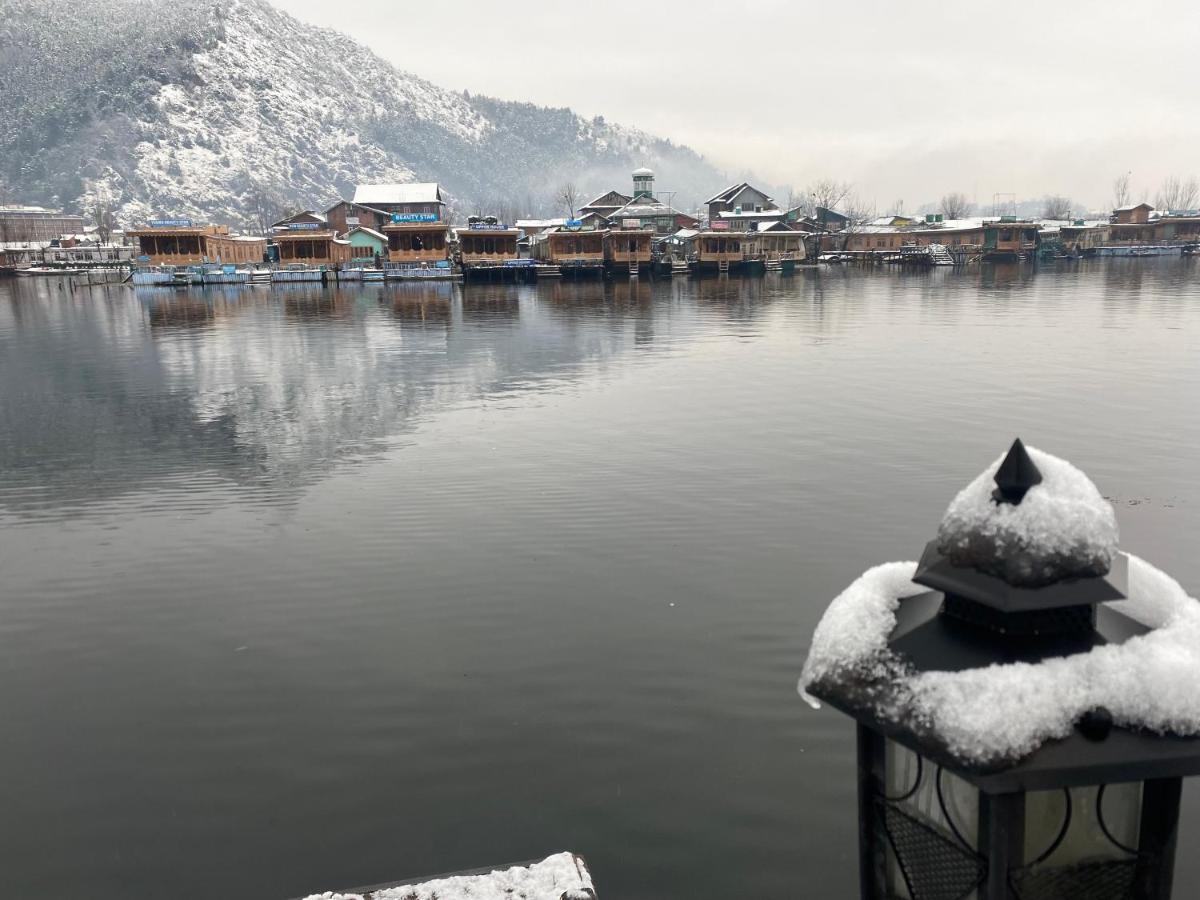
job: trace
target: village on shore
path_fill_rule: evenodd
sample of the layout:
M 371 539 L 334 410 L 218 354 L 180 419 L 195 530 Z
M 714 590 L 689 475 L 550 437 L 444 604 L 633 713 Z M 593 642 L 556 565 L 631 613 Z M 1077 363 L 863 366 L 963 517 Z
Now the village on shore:
M 837 210 L 814 204 L 786 209 L 748 182 L 735 183 L 709 198 L 695 216 L 659 199 L 652 170 L 641 168 L 632 172 L 632 191 L 609 190 L 562 218 L 502 221 L 491 215 L 470 216 L 463 225 L 453 225 L 444 193 L 438 183 L 360 184 L 350 200 L 341 200 L 324 210 L 304 210 L 272 223 L 264 235 L 238 234 L 226 225 L 175 218 L 156 219 L 123 231 L 86 225 L 83 217 L 34 207 L 0 208 L 0 273 L 26 275 L 98 274 L 147 286 L 229 283 L 380 281 L 387 279 L 527 281 L 543 278 L 627 278 L 722 274 L 790 273 L 799 265 L 837 263 L 963 266 L 978 262 L 1193 254 L 1200 245 L 1200 210 L 1156 210 L 1150 203 L 1124 204 L 1105 219 L 1038 219 L 999 214 L 988 217 L 948 218 L 941 214 L 885 216 L 860 220 Z

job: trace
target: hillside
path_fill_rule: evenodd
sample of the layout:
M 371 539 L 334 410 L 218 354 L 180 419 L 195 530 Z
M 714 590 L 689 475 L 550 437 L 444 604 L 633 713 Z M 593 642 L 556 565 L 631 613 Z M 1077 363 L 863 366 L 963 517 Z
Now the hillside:
M 658 170 L 663 187 L 679 191 L 677 204 L 693 204 L 719 187 L 720 175 L 695 152 L 633 129 L 581 118 L 573 112 L 452 92 L 397 69 L 344 35 L 304 24 L 262 0 L 199 0 L 189 5 L 157 0 L 109 0 L 80 4 L 47 4 L 38 0 L 0 0 L 0 91 L 7 113 L 0 117 L 0 201 L 44 204 L 86 211 L 97 194 L 108 196 L 125 224 L 154 216 L 211 218 L 251 227 L 285 208 L 320 205 L 349 194 L 358 181 L 440 180 L 460 211 L 499 206 L 522 213 L 551 212 L 553 187 L 571 179 L 585 195 L 627 185 L 631 168 L 646 164 Z

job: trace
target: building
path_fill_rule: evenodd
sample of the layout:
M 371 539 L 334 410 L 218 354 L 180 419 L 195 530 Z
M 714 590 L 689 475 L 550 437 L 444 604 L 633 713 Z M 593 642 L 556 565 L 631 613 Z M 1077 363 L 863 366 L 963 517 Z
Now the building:
M 722 213 L 734 213 L 739 214 L 779 210 L 773 199 L 744 181 L 727 188 L 706 201 L 710 225 L 722 220 Z
M 65 234 L 79 234 L 85 231 L 83 216 L 68 214 L 35 206 L 14 206 L 12 207 L 0 207 L 0 244 L 47 241 L 58 239 Z
M 625 195 L 615 190 L 611 190 L 587 203 L 579 209 L 579 219 L 585 219 L 590 213 L 609 220 L 614 212 L 631 202 L 633 198 Z
M 531 245 L 531 254 L 541 262 L 562 267 L 565 273 L 583 274 L 588 273 L 599 274 L 603 272 L 605 258 L 604 251 L 604 231 L 596 230 L 589 231 L 561 229 L 557 228 L 543 232 L 534 239 Z
M 354 226 L 344 235 L 351 248 L 351 262 L 355 264 L 377 266 L 388 256 L 388 240 L 386 235 L 377 230 L 361 226 Z
M 390 213 L 376 208 L 343 200 L 339 201 L 325 211 L 324 215 L 329 227 L 338 232 L 344 234 L 356 227 L 363 227 L 379 231 L 390 219 Z
M 143 265 L 190 265 L 206 263 L 237 264 L 252 264 L 262 262 L 266 249 L 266 238 L 230 234 L 228 226 L 209 224 L 197 225 L 186 219 L 169 220 L 151 220 L 146 228 L 127 230 L 126 235 L 136 242 L 138 249 L 138 262 Z
M 1148 224 L 1153 207 L 1149 204 L 1143 203 L 1128 205 L 1114 209 L 1111 219 L 1112 224 L 1129 225 L 1143 225 Z
M 397 224 L 439 222 L 446 222 L 445 202 L 438 183 L 409 183 L 405 184 L 366 184 L 357 186 L 352 202 L 354 206 L 383 211 L 389 215 L 390 221 Z
M 1036 252 L 1038 245 L 1039 226 L 1036 222 L 1018 220 L 1012 216 L 1002 216 L 999 221 L 987 222 L 984 229 L 983 259 L 998 261 L 1008 261 L 1026 258 Z

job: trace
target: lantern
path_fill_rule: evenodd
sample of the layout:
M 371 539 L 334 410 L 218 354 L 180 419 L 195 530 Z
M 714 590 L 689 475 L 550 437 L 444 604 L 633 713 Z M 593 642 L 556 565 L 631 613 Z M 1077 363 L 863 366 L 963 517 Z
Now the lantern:
M 972 747 L 974 712 L 995 732 L 997 715 L 990 708 L 971 709 L 970 689 L 980 685 L 979 704 L 995 703 L 997 690 L 1035 690 L 1031 705 L 1056 692 L 1055 673 L 1064 675 L 1062 704 L 1103 695 L 1109 684 L 1103 664 L 1121 665 L 1136 656 L 1102 656 L 1153 629 L 1112 604 L 1127 597 L 1131 562 L 1122 554 L 1088 556 L 1087 533 L 1073 543 L 1035 517 L 1039 510 L 1015 510 L 1032 495 L 1040 509 L 1053 509 L 1048 498 L 1029 494 L 1042 488 L 1043 473 L 1018 439 L 994 473 L 993 509 L 975 501 L 979 516 L 972 526 L 928 543 L 911 579 L 922 588 L 854 610 L 851 597 L 838 612 L 845 622 L 864 631 L 883 612 L 895 612 L 885 647 L 839 668 L 807 672 L 803 690 L 856 718 L 861 900 L 1108 900 L 1170 897 L 1182 778 L 1200 773 L 1200 739 L 1137 726 L 1124 706 L 1116 718 L 1101 702 L 1087 707 L 1064 729 L 1023 755 L 1004 747 L 992 758 L 962 752 Z M 1115 543 L 1115 519 L 1106 503 L 1103 509 L 1070 507 L 1061 528 L 1068 531 L 1092 513 L 1102 525 L 1109 516 Z M 952 730 L 939 719 L 938 698 L 958 704 Z M 1025 536 L 1004 531 L 1023 515 L 1035 523 Z M 1048 564 L 1029 543 L 1040 533 L 1051 546 Z M 1025 739 L 1021 717 L 1013 715 L 1014 745 Z M 1075 555 L 1066 564 L 1053 556 L 1063 547 Z M 1200 684 L 1200 671 L 1185 669 L 1193 684 Z M 839 638 L 854 637 L 853 628 L 843 625 Z M 1194 656 L 1170 664 L 1193 666 Z M 1124 650 L 1142 653 L 1136 642 Z

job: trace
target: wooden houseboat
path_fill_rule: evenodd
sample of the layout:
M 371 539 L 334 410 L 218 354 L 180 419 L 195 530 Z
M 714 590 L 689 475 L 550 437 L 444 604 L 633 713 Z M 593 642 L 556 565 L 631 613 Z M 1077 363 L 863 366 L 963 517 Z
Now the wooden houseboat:
M 404 221 L 402 215 L 394 215 L 392 219 L 402 219 L 384 224 L 383 231 L 388 241 L 387 268 L 426 267 L 449 267 L 449 243 L 447 226 L 440 221 Z
M 795 265 L 806 258 L 805 233 L 793 231 L 782 226 L 775 226 L 768 229 L 745 233 L 745 239 L 750 248 L 749 255 L 753 258 L 761 259 L 767 269 L 788 272 L 794 270 Z
M 734 273 L 758 270 L 765 271 L 761 261 L 754 259 L 750 252 L 747 233 L 719 230 L 698 232 L 691 240 L 692 245 L 689 262 L 689 267 L 693 274 L 722 273 Z
M 465 280 L 518 280 L 531 275 L 533 270 L 528 261 L 520 258 L 518 243 L 521 233 L 518 228 L 507 228 L 493 217 L 479 218 L 471 217 L 467 227 L 456 229 L 459 262 Z
M 1039 226 L 1034 222 L 1017 220 L 1013 217 L 1004 216 L 998 221 L 985 223 L 983 238 L 983 259 L 990 261 L 1013 261 L 1032 257 L 1037 251 Z
M 596 230 L 591 231 L 564 229 L 551 229 L 540 234 L 532 246 L 532 254 L 539 262 L 557 267 L 565 277 L 601 277 L 604 271 L 604 232 Z
M 236 264 L 257 264 L 263 261 L 266 245 L 265 238 L 231 235 L 226 225 L 195 225 L 189 220 L 152 220 L 146 228 L 128 230 L 127 235 L 137 242 L 139 256 L 138 263 L 145 266 L 182 266 L 209 263 Z
M 603 239 L 604 263 L 609 272 L 635 277 L 643 273 L 651 273 L 653 231 L 638 229 L 615 229 L 605 233 Z
M 298 265 L 335 267 L 349 264 L 352 257 L 352 251 L 350 242 L 337 237 L 334 231 L 294 228 L 274 234 L 273 240 L 278 250 L 278 261 L 281 266 L 291 266 Z

